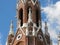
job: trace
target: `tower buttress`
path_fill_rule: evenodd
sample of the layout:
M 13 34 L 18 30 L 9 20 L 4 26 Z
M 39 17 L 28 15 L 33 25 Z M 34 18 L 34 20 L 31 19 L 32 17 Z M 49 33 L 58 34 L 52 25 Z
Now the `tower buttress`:
M 12 35 L 10 34 L 14 35 L 13 26 L 13 21 L 11 20 L 10 28 L 9 35 Z

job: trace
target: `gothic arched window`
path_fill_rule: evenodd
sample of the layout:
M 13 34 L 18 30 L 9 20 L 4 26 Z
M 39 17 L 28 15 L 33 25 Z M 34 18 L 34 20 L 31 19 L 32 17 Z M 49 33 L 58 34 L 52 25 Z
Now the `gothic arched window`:
M 21 27 L 23 24 L 23 10 L 22 7 L 19 11 L 19 18 L 21 21 Z

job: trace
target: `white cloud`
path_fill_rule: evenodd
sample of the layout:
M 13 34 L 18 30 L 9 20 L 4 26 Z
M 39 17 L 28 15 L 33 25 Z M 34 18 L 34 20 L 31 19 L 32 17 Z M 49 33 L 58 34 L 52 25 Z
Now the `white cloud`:
M 51 29 L 50 28 L 49 32 L 52 39 L 57 39 L 57 35 L 55 30 Z
M 59 20 L 60 16 L 60 1 L 55 4 L 51 6 L 48 6 L 44 8 L 42 8 L 45 13 L 47 14 L 47 19 L 48 17 L 50 22 L 57 21 L 58 22 L 59 21 L 60 22 L 60 18 Z M 59 23 L 59 24 L 60 24 L 60 23 Z
M 52 4 L 51 6 L 44 7 L 42 9 L 44 10 L 41 12 L 45 13 L 48 20 L 48 28 L 50 35 L 52 39 L 57 40 L 57 36 L 58 36 L 56 31 L 60 31 L 60 1 L 56 2 L 56 4 Z M 53 45 L 57 45 L 57 43 L 53 42 Z M 43 25 L 44 27 L 44 22 Z

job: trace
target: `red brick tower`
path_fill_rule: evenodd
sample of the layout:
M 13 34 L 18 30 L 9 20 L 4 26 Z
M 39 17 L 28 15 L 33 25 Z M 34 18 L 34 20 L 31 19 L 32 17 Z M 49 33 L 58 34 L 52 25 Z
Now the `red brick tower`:
M 43 34 L 42 30 L 41 17 L 41 13 L 40 6 L 38 0 L 19 0 L 17 4 L 17 10 L 16 8 L 17 12 L 17 16 L 16 14 L 17 22 L 17 31 L 11 45 L 47 45 L 47 43 L 44 35 Z

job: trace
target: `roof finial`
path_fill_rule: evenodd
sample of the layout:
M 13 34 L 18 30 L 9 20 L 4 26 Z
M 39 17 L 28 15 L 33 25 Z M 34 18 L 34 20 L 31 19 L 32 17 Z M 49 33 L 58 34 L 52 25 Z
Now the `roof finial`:
M 12 35 L 10 34 L 14 35 L 13 26 L 13 21 L 11 20 L 10 28 L 9 35 Z

